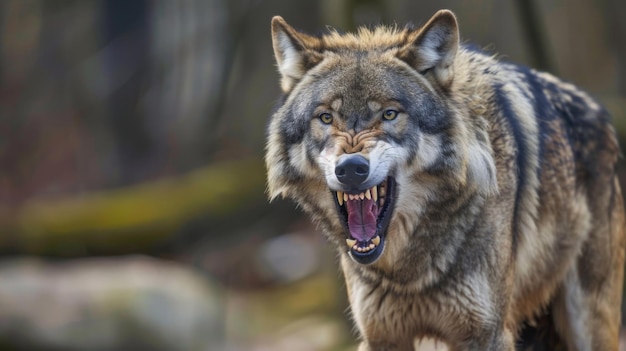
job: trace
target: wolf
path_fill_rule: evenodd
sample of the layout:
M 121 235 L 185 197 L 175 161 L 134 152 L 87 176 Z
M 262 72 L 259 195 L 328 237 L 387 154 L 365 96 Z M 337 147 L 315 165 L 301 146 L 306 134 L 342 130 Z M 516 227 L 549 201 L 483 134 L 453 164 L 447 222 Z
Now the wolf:
M 273 47 L 283 95 L 269 122 L 265 157 L 269 198 L 283 197 L 293 199 L 307 213 L 337 249 L 347 289 L 352 317 L 360 335 L 359 351 L 410 350 L 429 342 L 445 350 L 617 350 L 625 252 L 624 207 L 615 167 L 621 152 L 607 111 L 582 90 L 547 73 L 512 64 L 460 42 L 457 18 L 450 10 L 440 10 L 422 27 L 377 26 L 343 34 L 333 30 L 317 36 L 297 31 L 278 16 L 271 21 Z

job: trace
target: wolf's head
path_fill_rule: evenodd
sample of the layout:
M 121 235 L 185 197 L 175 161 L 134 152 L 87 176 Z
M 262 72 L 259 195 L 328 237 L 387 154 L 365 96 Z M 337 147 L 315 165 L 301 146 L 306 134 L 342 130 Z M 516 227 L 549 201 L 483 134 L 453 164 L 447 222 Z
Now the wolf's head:
M 319 223 L 332 241 L 345 247 L 355 262 L 366 264 L 377 261 L 387 244 L 389 250 L 398 250 L 412 234 L 420 215 L 431 197 L 442 187 L 469 187 L 487 193 L 495 189 L 495 168 L 486 137 L 474 130 L 461 101 L 455 101 L 453 90 L 457 55 L 459 51 L 459 37 L 456 19 L 450 11 L 443 10 L 434 15 L 423 28 L 388 28 L 360 29 L 358 33 L 344 35 L 334 32 L 318 37 L 297 32 L 280 17 L 272 19 L 273 46 L 280 74 L 284 100 L 271 119 L 267 147 L 268 189 L 271 199 L 280 195 L 294 199 Z

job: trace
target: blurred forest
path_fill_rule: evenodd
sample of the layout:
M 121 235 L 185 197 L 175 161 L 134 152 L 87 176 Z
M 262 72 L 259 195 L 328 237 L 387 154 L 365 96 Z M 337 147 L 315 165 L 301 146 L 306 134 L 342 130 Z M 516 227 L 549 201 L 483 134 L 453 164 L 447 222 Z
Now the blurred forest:
M 380 0 L 321 0 L 301 2 L 282 0 L 0 0 L 0 350 L 256 350 L 354 350 L 356 343 L 347 311 L 345 292 L 334 253 L 307 219 L 288 201 L 268 203 L 264 193 L 265 171 L 262 161 L 266 122 L 280 94 L 271 44 L 270 18 L 279 14 L 297 28 L 316 34 L 328 25 L 345 31 L 362 24 L 424 22 L 440 7 L 456 11 L 463 39 L 500 54 L 505 59 L 550 71 L 588 90 L 610 109 L 623 144 L 626 137 L 626 1 L 620 0 L 444 0 L 440 1 Z

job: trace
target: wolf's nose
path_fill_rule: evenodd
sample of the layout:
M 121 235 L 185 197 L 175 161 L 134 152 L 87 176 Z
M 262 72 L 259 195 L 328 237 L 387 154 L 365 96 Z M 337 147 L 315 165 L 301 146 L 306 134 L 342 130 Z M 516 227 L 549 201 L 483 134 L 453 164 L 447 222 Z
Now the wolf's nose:
M 341 160 L 337 165 L 335 169 L 335 173 L 338 179 L 342 184 L 350 186 L 358 186 L 368 177 L 369 171 L 369 161 L 361 155 L 352 155 Z

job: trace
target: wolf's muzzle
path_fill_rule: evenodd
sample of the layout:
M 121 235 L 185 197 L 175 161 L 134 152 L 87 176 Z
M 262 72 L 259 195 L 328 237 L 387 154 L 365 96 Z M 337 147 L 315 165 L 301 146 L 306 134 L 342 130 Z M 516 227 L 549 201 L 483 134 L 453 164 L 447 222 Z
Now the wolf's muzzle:
M 366 180 L 369 174 L 369 161 L 364 157 L 360 155 L 350 155 L 343 158 L 335 167 L 335 173 L 339 181 L 343 184 L 352 188 L 356 188 Z

